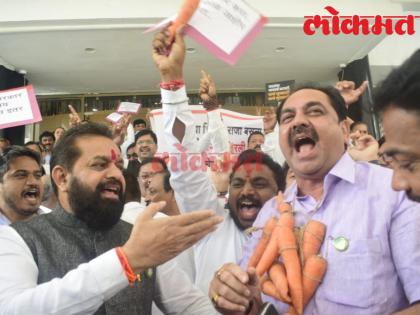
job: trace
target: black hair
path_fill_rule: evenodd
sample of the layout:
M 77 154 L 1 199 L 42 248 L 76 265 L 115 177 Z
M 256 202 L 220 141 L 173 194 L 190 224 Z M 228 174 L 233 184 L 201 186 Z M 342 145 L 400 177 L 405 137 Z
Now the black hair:
M 125 196 L 125 202 L 135 201 L 140 202 L 141 198 L 141 194 L 139 184 L 137 180 L 137 177 L 135 176 L 127 170 L 123 170 L 123 175 L 126 183 Z
M 229 182 L 231 182 L 236 171 L 240 166 L 249 163 L 259 163 L 267 166 L 272 172 L 279 191 L 284 191 L 285 187 L 285 179 L 286 175 L 283 170 L 281 166 L 276 162 L 268 155 L 264 153 L 255 150 L 249 149 L 244 151 L 239 155 L 238 159 L 234 165 L 231 173 Z
M 40 142 L 33 141 L 29 141 L 25 143 L 24 146 L 25 147 L 29 146 L 30 145 L 34 145 L 38 146 L 40 151 L 42 152 L 42 149 L 40 144 L 38 143 Z
M 399 67 L 393 70 L 384 81 L 380 83 L 374 94 L 374 98 L 375 110 L 381 112 L 392 106 L 409 111 L 415 111 L 420 117 L 420 48 L 416 52 Z
M 134 143 L 132 143 L 126 148 L 126 152 L 127 154 L 128 150 L 134 147 L 135 147 L 136 144 Z
M 248 137 L 247 142 L 248 146 L 252 136 L 256 135 L 260 135 L 264 137 L 265 137 L 263 133 L 259 131 L 256 131 L 252 132 Z
M 141 137 L 146 135 L 150 135 L 152 138 L 155 144 L 157 145 L 157 137 L 155 133 L 152 130 L 148 129 L 141 129 L 135 136 L 135 143 L 137 143 L 137 140 Z
M 164 176 L 163 181 L 163 187 L 165 192 L 168 192 L 173 190 L 170 184 L 170 177 L 171 175 L 168 169 L 165 169 L 163 172 Z
M 39 137 L 39 142 L 42 142 L 42 138 L 47 137 L 51 137 L 53 140 L 54 141 L 56 140 L 54 134 L 50 131 L 45 131 L 41 133 Z
M 332 106 L 337 114 L 339 122 L 345 120 L 347 116 L 347 110 L 346 106 L 345 101 L 338 90 L 331 86 L 323 86 L 313 83 L 306 83 L 308 84 L 301 85 L 293 89 L 289 96 L 285 99 L 283 101 L 277 108 L 276 112 L 277 122 L 280 124 L 281 113 L 283 106 L 290 96 L 299 91 L 305 89 L 311 89 L 319 91 L 327 95 L 329 99 Z
M 150 158 L 145 158 L 140 164 L 139 169 L 139 173 L 141 169 L 144 165 L 151 163 L 157 163 L 161 165 L 163 170 L 167 170 L 168 169 L 166 163 L 162 158 L 156 157 L 148 157 Z
M 3 178 L 5 174 L 9 169 L 10 168 L 10 164 L 16 159 L 20 157 L 28 157 L 36 161 L 39 166 L 41 171 L 41 158 L 38 152 L 37 152 L 25 147 L 13 145 L 5 149 L 3 154 L 0 158 L 0 182 L 3 182 Z
M 143 125 L 147 126 L 147 124 L 145 120 L 141 119 L 135 119 L 133 122 L 133 126 L 141 124 L 145 124 Z
M 50 161 L 50 168 L 51 172 L 57 164 L 71 172 L 76 161 L 82 153 L 76 144 L 76 140 L 84 136 L 100 136 L 108 138 L 112 140 L 112 134 L 108 127 L 102 124 L 94 123 L 87 124 L 80 124 L 76 126 L 71 128 L 63 134 L 60 140 L 56 144 L 53 149 Z M 52 184 L 54 191 L 57 196 L 57 187 L 53 179 Z
M 357 121 L 353 122 L 350 126 L 350 131 L 352 132 L 355 127 L 362 124 L 366 125 L 366 123 L 360 121 Z

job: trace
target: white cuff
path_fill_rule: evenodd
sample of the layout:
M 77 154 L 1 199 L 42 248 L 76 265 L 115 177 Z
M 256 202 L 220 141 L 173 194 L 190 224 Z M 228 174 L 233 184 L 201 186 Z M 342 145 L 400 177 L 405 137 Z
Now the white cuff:
M 92 260 L 88 263 L 90 272 L 94 275 L 100 291 L 103 295 L 105 301 L 128 286 L 128 280 L 116 252 L 116 249 L 112 249 Z
M 188 100 L 188 99 L 185 86 L 182 87 L 178 89 L 179 90 L 174 91 L 163 89 L 161 89 L 161 93 L 162 101 L 163 104 L 176 104 L 184 102 Z

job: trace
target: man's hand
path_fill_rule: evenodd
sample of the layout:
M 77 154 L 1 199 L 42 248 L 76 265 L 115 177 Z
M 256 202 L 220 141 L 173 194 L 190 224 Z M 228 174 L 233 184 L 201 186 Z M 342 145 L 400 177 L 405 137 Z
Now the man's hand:
M 276 112 L 274 107 L 271 106 L 267 108 L 264 111 L 263 123 L 264 133 L 268 133 L 274 130 L 276 123 L 277 123 Z
M 353 159 L 357 161 L 368 161 L 377 160 L 378 156 L 379 144 L 373 136 L 369 135 L 365 135 L 363 136 L 359 136 L 355 142 L 355 147 L 348 149 L 348 152 Z
M 127 128 L 131 120 L 131 114 L 127 113 L 124 113 L 122 118 L 115 124 L 113 124 L 111 130 L 114 143 L 115 143 L 120 146 L 124 141 L 125 136 L 127 132 Z
M 175 36 L 175 40 L 171 43 L 169 30 L 166 29 L 156 34 L 155 34 L 152 45 L 153 49 L 153 54 L 152 52 L 153 59 L 160 73 L 162 82 L 166 82 L 167 83 L 174 80 L 183 80 L 183 65 L 185 57 L 185 45 L 183 36 L 179 30 Z
M 69 128 L 74 127 L 81 123 L 81 119 L 77 112 L 73 107 L 73 106 L 69 104 L 68 106 L 69 112 L 70 110 L 69 117 Z
M 218 223 L 222 222 L 223 218 L 216 215 L 213 211 L 209 210 L 195 211 L 191 213 L 167 217 L 163 218 L 153 219 L 153 216 L 165 206 L 165 202 L 151 203 L 137 218 L 128 241 L 123 245 L 122 249 L 126 256 L 129 263 L 135 272 L 141 272 L 147 269 L 161 264 L 173 258 L 194 244 L 210 232 L 214 231 Z
M 199 95 L 200 97 L 203 102 L 203 106 L 207 111 L 213 110 L 219 107 L 217 97 L 215 84 L 213 80 L 209 74 L 208 74 L 203 70 L 202 69 L 201 74 L 202 76 L 200 80 L 200 84 Z
M 347 108 L 352 104 L 357 101 L 358 101 L 359 97 L 365 92 L 368 87 L 368 81 L 364 81 L 356 90 L 355 85 L 356 84 L 352 81 L 340 81 L 336 83 L 335 88 L 338 89 L 343 98 L 344 98 L 346 105 Z
M 242 270 L 238 265 L 232 263 L 228 263 L 218 270 L 210 284 L 209 295 L 214 305 L 220 313 L 227 315 L 245 314 L 246 311 L 251 311 L 246 314 L 256 313 L 261 303 L 261 293 L 259 287 L 259 279 L 254 268 L 250 268 L 246 271 Z

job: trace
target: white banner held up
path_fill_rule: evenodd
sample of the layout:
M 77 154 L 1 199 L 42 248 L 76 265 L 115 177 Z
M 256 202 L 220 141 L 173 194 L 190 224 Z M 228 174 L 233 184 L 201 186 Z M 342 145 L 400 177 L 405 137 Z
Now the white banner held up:
M 0 92 L 0 129 L 24 125 L 41 121 L 42 119 L 33 89 L 32 85 L 1 91 Z

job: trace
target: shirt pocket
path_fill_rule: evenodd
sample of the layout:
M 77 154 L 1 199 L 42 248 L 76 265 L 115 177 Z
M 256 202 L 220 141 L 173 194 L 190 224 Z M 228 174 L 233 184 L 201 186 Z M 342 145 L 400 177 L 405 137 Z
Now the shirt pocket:
M 322 284 L 317 293 L 317 297 L 335 304 L 365 309 L 380 303 L 380 298 L 378 284 L 378 277 L 375 271 L 381 266 L 382 253 L 381 242 L 377 239 L 349 240 L 349 247 L 344 251 L 339 251 L 333 247 L 332 239 L 327 239 L 327 244 L 324 255 L 328 261 L 327 271 Z

